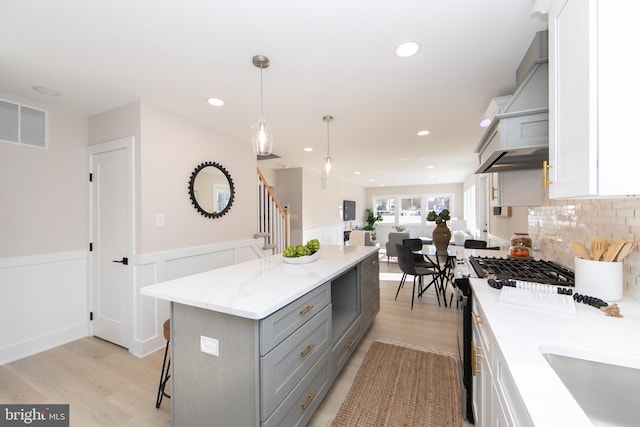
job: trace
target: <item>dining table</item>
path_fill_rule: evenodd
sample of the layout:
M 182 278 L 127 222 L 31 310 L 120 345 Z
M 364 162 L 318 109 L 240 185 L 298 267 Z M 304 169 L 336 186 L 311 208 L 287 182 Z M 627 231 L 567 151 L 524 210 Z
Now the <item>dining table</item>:
M 463 260 L 462 255 L 456 247 L 448 246 L 446 250 L 437 250 L 435 246 L 430 244 L 422 246 L 422 250 L 414 251 L 414 253 L 422 255 L 427 263 L 431 264 L 437 273 L 436 278 L 435 287 L 438 294 L 442 295 L 445 307 L 450 306 L 453 298 L 453 291 L 451 294 L 448 305 L 446 296 L 448 285 L 454 280 L 455 268 L 458 262 Z M 421 296 L 425 289 L 418 295 Z

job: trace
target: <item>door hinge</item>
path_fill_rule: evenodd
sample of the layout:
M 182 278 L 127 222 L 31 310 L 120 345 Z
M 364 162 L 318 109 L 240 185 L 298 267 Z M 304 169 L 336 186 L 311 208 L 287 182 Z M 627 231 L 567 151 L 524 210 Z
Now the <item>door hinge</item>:
M 90 312 L 89 320 L 92 321 L 93 321 L 93 312 Z
M 93 245 L 90 241 L 89 246 L 89 250 L 90 252 L 93 251 Z
M 93 174 L 91 173 L 89 173 L 89 182 L 93 182 Z

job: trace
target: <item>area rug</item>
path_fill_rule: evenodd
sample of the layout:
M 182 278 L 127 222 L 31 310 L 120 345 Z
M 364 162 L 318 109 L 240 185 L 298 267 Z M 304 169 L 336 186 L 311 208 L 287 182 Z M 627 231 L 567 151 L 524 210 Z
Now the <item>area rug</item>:
M 461 388 L 458 362 L 453 356 L 417 348 L 405 344 L 374 341 L 367 353 L 347 396 L 333 422 L 332 427 L 390 426 L 441 427 L 462 426 Z

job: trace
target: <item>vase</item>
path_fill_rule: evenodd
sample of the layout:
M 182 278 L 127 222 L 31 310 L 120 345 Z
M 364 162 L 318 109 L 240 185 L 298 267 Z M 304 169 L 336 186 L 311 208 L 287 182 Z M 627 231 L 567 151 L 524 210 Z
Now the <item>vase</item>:
M 448 246 L 451 238 L 451 230 L 447 227 L 446 222 L 442 222 L 437 224 L 432 233 L 433 241 L 437 252 L 446 252 Z

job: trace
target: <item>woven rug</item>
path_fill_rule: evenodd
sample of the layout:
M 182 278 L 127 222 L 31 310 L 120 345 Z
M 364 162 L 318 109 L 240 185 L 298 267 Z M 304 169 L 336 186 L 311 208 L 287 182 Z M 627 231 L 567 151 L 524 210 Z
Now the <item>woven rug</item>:
M 389 426 L 443 427 L 454 426 L 462 426 L 461 385 L 458 363 L 454 357 L 401 344 L 394 344 L 374 341 L 368 351 L 352 385 L 332 425 L 334 427 Z

